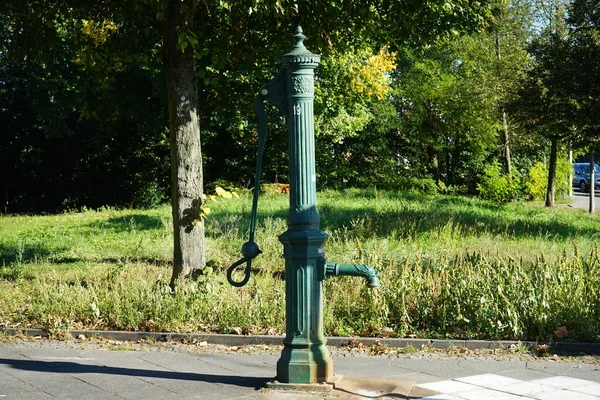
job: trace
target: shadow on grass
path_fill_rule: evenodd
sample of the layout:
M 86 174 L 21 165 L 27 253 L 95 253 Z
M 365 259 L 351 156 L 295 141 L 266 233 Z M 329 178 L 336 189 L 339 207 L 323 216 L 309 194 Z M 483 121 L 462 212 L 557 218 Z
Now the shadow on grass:
M 163 221 L 159 218 L 142 214 L 126 214 L 121 216 L 110 218 L 106 220 L 96 221 L 86 225 L 88 227 L 103 230 L 111 230 L 117 233 L 124 232 L 129 232 L 153 230 L 160 230 L 164 229 Z
M 27 264 L 33 262 L 44 260 L 58 250 L 54 248 L 51 249 L 38 242 L 27 244 L 23 244 L 12 246 L 8 246 L 4 244 L 0 244 L 0 279 L 4 279 L 10 281 L 15 281 L 26 277 Z
M 173 262 L 171 259 L 163 259 L 155 257 L 148 257 L 138 256 L 130 257 L 126 256 L 120 257 L 88 258 L 67 257 L 56 256 L 58 257 L 48 257 L 47 262 L 54 264 L 72 264 L 80 262 L 90 263 L 88 262 L 108 264 L 119 264 L 136 262 L 137 263 L 152 264 L 156 266 L 172 266 Z
M 24 244 L 20 245 L 8 246 L 4 244 L 0 244 L 0 267 L 11 266 L 15 264 L 26 263 L 45 260 L 49 258 L 54 253 L 66 251 L 66 247 L 57 248 L 53 247 L 51 248 L 40 242 L 34 242 L 32 243 Z
M 351 229 L 352 221 L 358 221 L 359 229 L 363 230 L 362 234 L 370 234 L 371 236 L 386 237 L 391 235 L 395 237 L 407 237 L 429 232 L 439 232 L 448 228 L 458 229 L 458 232 L 465 232 L 477 236 L 486 234 L 506 236 L 520 238 L 531 238 L 550 237 L 564 239 L 585 237 L 589 239 L 600 236 L 600 228 L 586 227 L 576 227 L 571 224 L 555 220 L 541 221 L 522 219 L 507 221 L 501 215 L 495 216 L 487 216 L 476 213 L 462 212 L 452 212 L 443 210 L 431 211 L 424 211 L 408 210 L 401 212 L 387 212 L 374 214 L 368 209 L 359 209 L 350 214 L 346 214 L 346 223 L 342 223 L 340 218 L 330 219 L 329 214 L 323 220 L 325 229 L 335 230 L 345 226 Z M 336 210 L 327 210 L 332 213 Z
M 440 232 L 446 229 L 454 229 L 456 234 L 464 233 L 475 236 L 484 235 L 498 235 L 519 238 L 539 238 L 572 239 L 580 237 L 590 239 L 600 236 L 600 225 L 586 224 L 576 217 L 549 215 L 550 210 L 532 207 L 515 210 L 513 205 L 497 204 L 467 197 L 451 196 L 420 197 L 413 195 L 398 195 L 398 205 L 391 210 L 383 210 L 377 207 L 377 197 L 360 197 L 361 202 L 341 201 L 337 205 L 330 197 L 323 203 L 319 202 L 318 208 L 321 218 L 321 229 L 329 233 L 339 229 L 347 229 L 349 233 L 358 236 L 371 236 L 401 238 L 416 236 L 425 233 Z M 267 218 L 287 219 L 288 210 L 283 208 L 270 213 L 259 212 L 257 218 L 257 226 L 261 226 Z M 226 220 L 229 214 L 225 212 L 216 212 L 211 218 L 215 221 Z M 246 232 L 249 221 L 249 214 L 247 219 L 240 219 L 238 226 L 240 232 Z
M 153 257 L 126 257 L 83 258 L 68 256 L 63 256 L 57 255 L 68 251 L 68 247 L 54 248 L 50 248 L 45 246 L 39 242 L 20 246 L 8 246 L 4 244 L 0 244 L 0 267 L 4 270 L 0 275 L 6 279 L 16 278 L 16 277 L 22 269 L 22 265 L 30 263 L 41 262 L 45 262 L 53 264 L 73 264 L 81 262 L 87 263 L 91 262 L 96 263 L 119 264 L 135 262 L 160 266 L 172 266 L 172 260 Z
M 159 370 L 117 367 L 113 366 L 83 364 L 74 362 L 62 361 L 51 361 L 4 359 L 0 359 L 0 364 L 6 365 L 14 369 L 25 371 L 41 373 L 76 374 L 79 376 L 83 374 L 95 374 L 107 376 L 118 376 L 138 378 L 166 379 L 191 382 L 198 381 L 209 383 L 249 388 L 260 390 L 263 385 L 269 380 L 268 378 L 240 376 L 238 375 L 223 375 L 175 371 L 169 370 Z

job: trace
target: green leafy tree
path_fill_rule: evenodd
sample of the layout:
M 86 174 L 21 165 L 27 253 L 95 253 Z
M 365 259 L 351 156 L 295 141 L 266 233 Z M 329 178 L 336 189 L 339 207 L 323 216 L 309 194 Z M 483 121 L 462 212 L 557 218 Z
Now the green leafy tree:
M 495 162 L 485 167 L 483 177 L 480 183 L 477 184 L 477 189 L 481 197 L 497 202 L 508 202 L 518 200 L 521 196 L 522 192 L 521 183 L 518 175 L 514 173 L 510 174 L 503 172 L 501 166 L 496 162 Z
M 518 149 L 521 140 L 509 114 L 506 105 L 516 99 L 519 82 L 527 70 L 529 63 L 529 56 L 527 50 L 527 45 L 531 35 L 530 30 L 533 15 L 531 4 L 527 1 L 500 1 L 496 9 L 495 17 L 489 29 L 482 33 L 475 36 L 472 48 L 473 56 L 479 58 L 480 73 L 486 76 L 486 87 L 489 91 L 486 96 L 491 105 L 495 110 L 497 121 L 497 129 L 501 145 L 501 153 L 506 174 L 511 175 L 513 163 L 511 149 L 514 141 Z
M 544 200 L 547 194 L 548 176 L 548 165 L 540 161 L 532 166 L 529 170 L 527 179 L 525 183 L 525 191 L 530 198 L 536 200 Z M 556 185 L 558 194 L 562 195 L 563 199 L 567 197 L 569 192 L 569 188 L 571 184 L 569 177 L 572 166 L 566 157 L 559 157 L 557 161 Z
M 573 136 L 576 128 L 575 121 L 578 105 L 574 95 L 575 80 L 576 72 L 573 67 L 571 46 L 567 36 L 564 15 L 564 8 L 558 7 L 555 11 L 555 16 L 541 35 L 532 42 L 530 49 L 533 59 L 533 66 L 528 73 L 519 92 L 520 96 L 516 103 L 517 107 L 515 111 L 519 116 L 523 126 L 540 137 L 550 142 L 550 150 L 546 199 L 546 207 L 553 207 L 555 199 L 557 162 L 560 148 L 564 140 Z
M 496 142 L 496 135 L 493 110 L 485 96 L 483 76 L 477 73 L 476 60 L 469 57 L 467 50 L 469 44 L 465 38 L 430 48 L 418 53 L 406 53 L 405 62 L 399 66 L 394 96 L 400 117 L 402 139 L 405 144 L 405 156 L 413 168 L 417 168 L 432 175 L 436 181 L 443 181 L 445 185 L 460 185 L 475 181 L 473 176 L 483 169 L 483 164 Z
M 360 49 L 333 50 L 323 61 L 318 71 L 315 99 L 315 122 L 317 135 L 318 161 L 320 175 L 319 184 L 331 187 L 377 185 L 381 187 L 393 184 L 396 171 L 393 152 L 393 147 L 388 139 L 388 131 L 396 125 L 397 116 L 391 100 L 391 90 L 392 76 L 395 66 L 396 54 L 383 46 L 378 52 L 367 47 Z
M 166 78 L 168 99 L 171 158 L 171 196 L 174 233 L 174 260 L 171 287 L 177 279 L 189 276 L 194 269 L 202 269 L 205 265 L 204 221 L 200 216 L 203 203 L 203 177 L 198 106 L 198 87 L 196 65 L 196 49 L 199 43 L 194 32 L 197 0 L 167 0 L 163 47 L 164 63 Z
M 106 120 L 118 127 L 126 122 L 142 131 L 162 135 L 165 124 L 153 123 L 144 126 L 143 121 L 128 121 L 119 96 L 128 89 L 126 77 L 139 73 L 147 78 L 138 82 L 145 87 L 156 80 L 167 88 L 168 106 L 155 96 L 138 97 L 141 109 L 147 105 L 148 114 L 159 115 L 168 109 L 171 162 L 171 195 L 175 236 L 173 282 L 204 266 L 204 246 L 202 225 L 197 219 L 202 206 L 203 182 L 201 139 L 214 151 L 221 140 L 236 145 L 230 147 L 234 156 L 254 147 L 252 99 L 257 91 L 274 74 L 280 54 L 290 49 L 288 33 L 299 21 L 310 34 L 310 49 L 326 56 L 332 49 L 357 48 L 378 49 L 388 44 L 392 52 L 404 45 L 415 47 L 462 32 L 482 29 L 491 15 L 490 1 L 469 2 L 440 0 L 399 2 L 377 1 L 340 2 L 331 0 L 305 2 L 300 5 L 290 0 L 242 0 L 238 1 L 154 0 L 89 2 L 81 0 L 66 0 L 59 3 L 30 0 L 7 0 L 0 4 L 2 27 L 0 54 L 3 63 L 17 65 L 16 60 L 26 58 L 56 66 L 64 61 L 71 69 L 64 77 L 64 87 L 71 85 L 83 76 L 90 80 L 76 86 L 80 93 L 73 93 L 75 111 L 68 116 L 55 115 L 57 126 L 69 118 L 85 124 L 103 124 Z M 210 154 L 212 163 L 228 159 L 222 149 L 219 154 Z M 281 150 L 272 162 L 281 167 Z M 111 137 L 120 145 L 126 142 L 123 136 Z M 251 158 L 247 156 L 241 165 L 244 172 Z M 228 171 L 236 171 L 237 162 L 231 162 Z M 128 155 L 123 149 L 123 164 L 128 165 Z M 45 135 L 49 132 L 45 125 L 37 128 Z M 131 88 L 134 92 L 148 95 L 141 88 Z M 200 124 L 207 135 L 200 136 Z M 68 132 L 77 132 L 78 128 L 74 126 Z M 28 112 L 24 106 L 22 116 Z
M 589 148 L 593 152 L 600 142 L 600 83 L 598 79 L 600 71 L 600 17 L 599 13 L 600 3 L 596 1 L 588 1 L 574 0 L 569 11 L 570 37 L 573 68 L 576 72 L 575 83 L 573 87 L 578 106 L 577 117 L 578 135 L 574 138 L 575 143 Z
M 600 85 L 598 81 L 600 54 L 600 18 L 599 13 L 600 3 L 596 1 L 588 1 L 574 0 L 569 10 L 570 37 L 572 53 L 573 69 L 577 71 L 576 77 L 575 96 L 579 107 L 577 111 L 577 131 L 573 141 L 575 145 L 587 149 L 590 156 L 590 170 L 593 170 L 595 159 L 594 155 L 600 147 Z M 590 185 L 590 212 L 594 212 L 594 185 Z
M 1 30 L 0 45 L 0 125 L 3 133 L 0 137 L 0 162 L 7 173 L 2 181 L 5 210 L 9 212 L 55 211 L 67 208 L 96 207 L 109 204 L 121 206 L 144 206 L 156 204 L 166 198 L 168 162 L 168 144 L 165 140 L 164 82 L 157 78 L 158 67 L 149 63 L 139 69 L 126 62 L 120 53 L 111 49 L 123 34 L 124 26 L 114 30 L 115 24 L 99 17 L 100 23 L 91 23 L 90 16 L 72 8 L 62 8 L 53 3 L 8 1 L 0 5 Z

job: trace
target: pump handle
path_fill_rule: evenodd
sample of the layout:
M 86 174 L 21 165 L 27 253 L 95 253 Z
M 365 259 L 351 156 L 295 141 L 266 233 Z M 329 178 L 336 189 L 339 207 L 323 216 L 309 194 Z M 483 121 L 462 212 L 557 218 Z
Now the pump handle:
M 259 247 L 254 241 L 256 226 L 258 198 L 260 191 L 260 184 L 262 172 L 262 162 L 267 133 L 267 115 L 265 109 L 264 101 L 266 100 L 275 106 L 284 117 L 287 113 L 287 99 L 285 81 L 285 70 L 281 69 L 277 75 L 261 90 L 255 101 L 255 109 L 258 119 L 258 151 L 253 196 L 253 200 L 250 224 L 249 240 L 242 247 L 243 258 L 235 262 L 228 268 L 227 275 L 228 282 L 232 285 L 238 287 L 244 286 L 249 280 L 251 273 L 251 266 L 252 260 L 262 252 Z M 233 271 L 244 262 L 246 263 L 244 271 L 244 278 L 240 281 L 234 281 L 232 277 Z
M 259 247 L 254 241 L 256 226 L 256 221 L 258 200 L 262 170 L 262 161 L 266 139 L 267 123 L 267 118 L 265 110 L 264 101 L 267 94 L 266 88 L 255 98 L 255 108 L 258 118 L 258 151 L 255 178 L 253 193 L 253 199 L 250 223 L 249 241 L 242 246 L 242 250 L 243 258 L 235 262 L 228 268 L 227 275 L 228 282 L 233 286 L 238 287 L 244 286 L 250 279 L 252 259 L 262 252 Z M 233 271 L 245 261 L 244 278 L 240 281 L 233 280 Z

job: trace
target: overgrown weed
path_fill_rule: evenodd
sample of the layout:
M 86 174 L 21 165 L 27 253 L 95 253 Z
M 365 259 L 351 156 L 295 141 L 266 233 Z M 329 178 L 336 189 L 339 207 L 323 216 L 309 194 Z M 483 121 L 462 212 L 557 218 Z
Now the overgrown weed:
M 325 281 L 324 326 L 327 335 L 418 337 L 470 339 L 554 340 L 599 340 L 600 334 L 600 258 L 597 239 L 600 232 L 598 217 L 566 209 L 550 210 L 518 204 L 502 205 L 460 196 L 415 196 L 391 192 L 350 190 L 344 193 L 328 191 L 319 195 L 322 229 L 330 234 L 324 251 L 330 262 L 371 264 L 382 271 L 382 287 L 376 290 L 367 289 L 360 278 L 330 278 Z M 207 255 L 212 267 L 196 281 L 182 282 L 174 291 L 169 287 L 171 248 L 170 209 L 166 206 L 146 211 L 107 209 L 49 216 L 0 217 L 0 326 L 43 327 L 56 337 L 70 329 L 110 329 L 144 331 L 219 332 L 250 334 L 284 334 L 285 284 L 282 280 L 283 262 L 278 235 L 286 230 L 287 195 L 266 195 L 260 202 L 256 238 L 264 252 L 254 262 L 256 269 L 248 285 L 240 289 L 229 286 L 223 273 L 227 266 L 239 258 L 240 247 L 247 240 L 250 197 L 245 194 L 240 201 L 215 203 L 207 223 Z

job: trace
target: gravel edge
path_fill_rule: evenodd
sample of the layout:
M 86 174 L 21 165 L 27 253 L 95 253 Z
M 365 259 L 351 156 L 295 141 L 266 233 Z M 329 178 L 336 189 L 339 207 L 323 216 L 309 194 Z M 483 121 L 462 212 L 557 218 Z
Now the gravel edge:
M 463 340 L 458 339 L 446 340 L 407 338 L 334 337 L 327 337 L 327 346 L 343 346 L 360 344 L 364 346 L 386 346 L 390 348 L 402 348 L 411 347 L 417 349 L 427 348 L 440 349 L 447 349 L 460 348 L 470 350 L 479 350 L 488 349 L 506 350 L 521 347 L 529 349 L 539 346 L 547 346 L 552 353 L 566 355 L 600 355 L 600 342 L 547 342 L 513 341 Z M 86 330 L 71 330 L 64 332 L 64 336 L 108 339 L 127 342 L 151 341 L 164 342 L 205 342 L 212 345 L 235 346 L 263 345 L 276 346 L 282 344 L 284 337 L 267 335 L 239 335 L 194 333 L 150 332 L 116 331 Z M 0 329 L 0 334 L 7 336 L 18 336 L 48 338 L 52 337 L 48 331 L 42 329 L 28 328 L 11 328 L 5 327 Z

